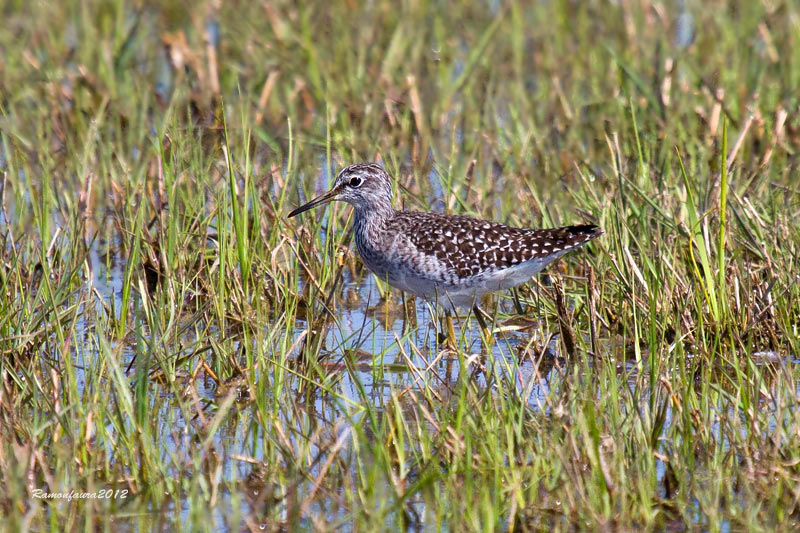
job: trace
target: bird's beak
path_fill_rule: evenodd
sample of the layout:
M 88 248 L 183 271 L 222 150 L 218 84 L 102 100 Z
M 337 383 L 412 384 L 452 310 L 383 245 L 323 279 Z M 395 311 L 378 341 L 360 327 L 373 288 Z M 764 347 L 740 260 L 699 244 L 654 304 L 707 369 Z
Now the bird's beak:
M 290 218 L 313 208 L 330 202 L 336 199 L 339 191 L 334 188 L 303 205 L 295 209 L 288 214 Z

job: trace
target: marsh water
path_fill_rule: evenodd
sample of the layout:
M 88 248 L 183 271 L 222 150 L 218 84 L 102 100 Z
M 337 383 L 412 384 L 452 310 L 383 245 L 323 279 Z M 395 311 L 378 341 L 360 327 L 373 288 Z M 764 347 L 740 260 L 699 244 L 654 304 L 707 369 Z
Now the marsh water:
M 342 445 L 341 454 L 348 454 L 347 436 L 357 428 L 363 432 L 366 422 L 357 407 L 368 401 L 379 411 L 398 407 L 428 429 L 432 429 L 419 408 L 425 395 L 432 395 L 445 404 L 454 400 L 455 383 L 464 376 L 491 395 L 497 379 L 511 384 L 532 410 L 548 417 L 551 406 L 548 400 L 551 380 L 563 381 L 567 364 L 557 324 L 536 315 L 497 321 L 491 347 L 487 349 L 476 321 L 462 314 L 455 321 L 457 338 L 461 339 L 460 351 L 451 350 L 441 340 L 438 311 L 418 300 L 413 306 L 380 298 L 380 289 L 374 278 L 366 273 L 354 277 L 345 272 L 339 291 L 341 304 L 336 309 L 337 319 L 328 323 L 319 363 L 329 377 L 323 385 L 305 383 L 292 406 L 276 411 L 271 423 L 281 425 L 287 448 L 304 449 L 308 457 L 323 457 L 331 446 Z M 183 399 L 154 379 L 149 385 L 148 418 L 158 421 L 164 464 L 178 464 L 189 457 L 187 450 L 199 444 L 190 436 L 190 426 L 208 422 L 184 417 L 186 401 L 202 406 L 203 416 L 211 419 L 219 406 L 233 396 L 232 409 L 217 432 L 209 439 L 209 466 L 221 482 L 218 487 L 238 486 L 238 491 L 223 490 L 213 496 L 222 504 L 214 507 L 215 527 L 226 528 L 241 514 L 241 521 L 255 527 L 266 508 L 289 521 L 292 506 L 308 498 L 308 510 L 335 522 L 341 511 L 336 494 L 314 498 L 314 476 L 320 474 L 321 462 L 310 467 L 311 478 L 286 488 L 285 480 L 265 466 L 275 461 L 264 449 L 262 443 L 274 437 L 255 412 L 254 393 L 244 382 L 269 391 L 286 371 L 261 362 L 248 369 L 247 351 L 258 352 L 258 346 L 236 342 L 237 360 L 250 380 L 230 379 L 227 383 L 205 372 L 180 372 Z M 92 284 L 106 305 L 120 309 L 125 266 L 123 257 L 108 255 L 114 244 L 96 241 L 88 255 L 94 267 Z M 630 385 L 647 374 L 647 350 L 637 353 L 621 339 L 602 338 L 598 356 L 617 360 L 618 377 Z M 115 521 L 119 526 L 156 527 L 167 514 L 181 513 L 187 522 L 190 505 L 176 510 L 172 502 L 166 508 L 126 509 Z M 84 320 L 86 345 L 76 344 L 75 351 L 80 370 L 93 368 L 93 324 Z M 126 374 L 133 382 L 144 339 L 127 339 L 123 351 Z M 425 500 L 412 498 L 406 505 L 420 521 L 408 524 L 411 529 L 425 529 Z M 296 320 L 291 346 L 295 348 L 289 359 L 296 359 L 302 339 L 310 327 L 305 320 Z M 800 364 L 796 358 L 783 359 L 774 353 L 762 353 L 761 365 Z M 496 308 L 503 316 L 514 315 L 514 300 L 506 294 Z M 193 333 L 182 339 L 187 348 L 194 345 Z M 673 412 L 667 410 L 665 428 L 669 425 Z M 271 323 L 260 324 L 267 332 Z M 667 474 L 661 465 L 659 476 Z M 315 525 L 301 518 L 307 527 Z

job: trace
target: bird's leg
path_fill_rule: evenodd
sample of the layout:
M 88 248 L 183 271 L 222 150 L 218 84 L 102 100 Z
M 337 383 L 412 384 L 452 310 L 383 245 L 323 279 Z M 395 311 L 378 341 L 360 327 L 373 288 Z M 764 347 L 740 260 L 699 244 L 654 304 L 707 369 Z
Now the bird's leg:
M 453 349 L 457 344 L 457 342 L 452 314 L 449 310 L 445 310 L 440 322 L 440 333 L 438 337 L 440 343 L 449 343 Z
M 449 310 L 446 310 L 445 313 L 443 327 L 446 338 L 453 348 L 457 345 L 457 341 L 454 326 L 453 316 Z
M 518 291 L 516 287 L 515 287 L 511 289 L 511 290 L 513 297 L 515 308 L 517 312 L 520 316 L 524 315 L 524 311 L 519 297 Z
M 473 311 L 481 329 L 482 335 L 484 342 L 487 346 L 491 346 L 493 338 L 489 329 L 484 319 L 484 313 L 476 303 L 473 307 Z

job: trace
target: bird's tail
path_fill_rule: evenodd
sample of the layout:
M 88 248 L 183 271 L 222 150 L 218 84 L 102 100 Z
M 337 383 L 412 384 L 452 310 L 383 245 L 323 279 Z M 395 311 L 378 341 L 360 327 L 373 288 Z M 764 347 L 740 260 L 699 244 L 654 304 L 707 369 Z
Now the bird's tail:
M 544 255 L 552 253 L 562 253 L 578 247 L 600 236 L 604 233 L 602 229 L 594 225 L 575 225 L 555 228 L 535 230 L 534 238 L 539 244 L 539 254 Z

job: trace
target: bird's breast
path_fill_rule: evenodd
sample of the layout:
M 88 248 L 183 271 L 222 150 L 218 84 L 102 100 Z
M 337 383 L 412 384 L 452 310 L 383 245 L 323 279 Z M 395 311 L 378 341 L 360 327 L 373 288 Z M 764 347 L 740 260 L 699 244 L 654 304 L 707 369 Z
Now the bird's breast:
M 363 220 L 356 219 L 354 229 L 356 248 L 361 259 L 365 266 L 379 277 L 385 278 L 390 271 L 391 267 L 389 244 L 385 241 L 385 236 L 378 227 Z

